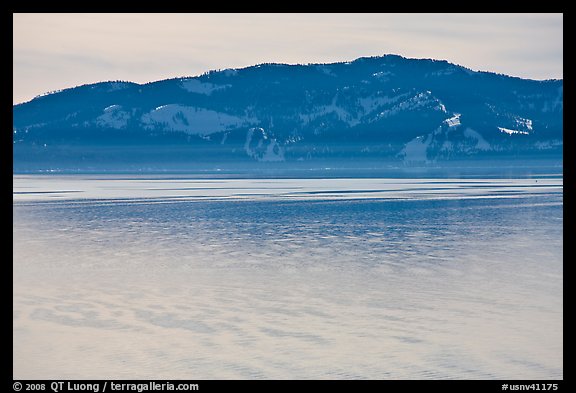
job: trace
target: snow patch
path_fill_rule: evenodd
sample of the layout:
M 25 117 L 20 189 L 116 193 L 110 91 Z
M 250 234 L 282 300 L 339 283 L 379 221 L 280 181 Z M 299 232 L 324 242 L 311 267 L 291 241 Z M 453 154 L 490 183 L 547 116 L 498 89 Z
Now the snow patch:
M 215 85 L 210 83 L 206 83 L 202 82 L 197 79 L 182 79 L 181 84 L 182 88 L 190 92 L 200 94 L 207 95 L 211 95 L 215 91 L 222 90 L 232 86 L 228 84 L 226 85 Z
M 461 125 L 460 118 L 461 114 L 458 113 L 454 113 L 454 116 L 443 121 L 449 126 L 447 127 L 456 127 Z
M 225 133 L 223 136 L 223 137 L 220 143 L 222 145 L 224 145 L 227 139 L 228 135 L 228 133 Z
M 491 149 L 491 145 L 485 140 L 481 134 L 474 130 L 470 128 L 466 128 L 463 133 L 466 138 L 475 139 L 476 143 L 475 148 L 481 150 L 489 150 Z
M 549 112 L 558 110 L 561 111 L 563 110 L 563 86 L 560 86 L 557 91 L 557 94 L 553 101 L 549 102 L 550 101 L 545 101 L 542 108 L 542 112 Z
M 400 155 L 404 155 L 404 162 L 428 162 L 427 151 L 432 139 L 429 135 L 424 136 L 419 136 L 408 142 L 400 153 Z
M 517 125 L 520 127 L 526 128 L 527 130 L 532 131 L 533 129 L 532 124 L 532 120 L 518 117 L 517 116 L 516 121 Z
M 394 75 L 392 72 L 388 71 L 381 71 L 374 73 L 371 75 L 375 78 L 380 80 L 384 82 L 389 80 L 389 76 L 393 76 Z
M 247 133 L 244 149 L 249 156 L 261 162 L 276 162 L 285 161 L 284 154 L 284 150 L 278 143 L 275 138 L 269 138 L 266 132 L 263 128 L 257 127 L 259 128 L 250 128 Z
M 530 133 L 526 131 L 521 131 L 517 130 L 509 129 L 501 127 L 497 127 L 500 131 L 509 135 L 518 134 L 527 135 Z
M 450 141 L 444 141 L 441 148 L 441 151 L 452 151 L 454 150 L 454 146 L 452 142 Z
M 439 101 L 431 96 L 430 90 L 425 92 L 419 93 L 407 100 L 403 101 L 389 109 L 383 111 L 378 114 L 377 118 L 386 118 L 395 115 L 401 111 L 412 110 L 434 103 L 439 103 Z M 436 106 L 435 109 L 441 110 L 441 106 Z
M 275 162 L 284 161 L 284 151 L 277 142 L 276 139 L 272 139 L 268 145 L 266 151 L 264 155 L 260 160 L 266 162 Z
M 374 96 L 374 95 L 366 97 L 359 98 L 358 101 L 359 104 L 362 108 L 364 114 L 369 114 L 377 109 L 382 106 L 389 105 L 395 103 L 399 100 L 407 95 L 407 93 L 393 97 L 383 96 Z
M 106 112 L 110 112 L 121 108 L 121 106 L 119 105 L 113 104 L 115 105 L 111 105 L 105 108 L 104 109 L 105 114 Z
M 348 126 L 353 127 L 359 124 L 360 120 L 354 116 L 344 109 L 336 105 L 336 102 L 338 94 L 336 94 L 333 99 L 330 105 L 323 105 L 318 107 L 314 112 L 306 114 L 299 114 L 299 118 L 303 123 L 303 125 L 307 125 L 312 121 L 319 117 L 332 113 L 336 114 L 339 120 L 345 122 Z
M 191 134 L 203 136 L 240 127 L 247 126 L 255 121 L 249 118 L 235 116 L 202 108 L 183 106 L 181 105 L 171 104 L 161 106 L 149 113 L 142 116 L 142 121 L 147 129 L 152 129 L 157 126 L 162 126 L 169 130 L 176 131 L 182 131 Z
M 560 140 L 558 140 L 554 139 L 556 140 L 544 141 L 539 141 L 535 143 L 535 147 L 540 150 L 547 150 L 557 148 L 563 145 L 563 142 Z
M 96 124 L 101 127 L 119 129 L 125 129 L 127 126 L 130 118 L 130 114 L 122 109 L 121 105 L 114 104 L 107 107 L 103 109 L 103 114 L 96 118 Z

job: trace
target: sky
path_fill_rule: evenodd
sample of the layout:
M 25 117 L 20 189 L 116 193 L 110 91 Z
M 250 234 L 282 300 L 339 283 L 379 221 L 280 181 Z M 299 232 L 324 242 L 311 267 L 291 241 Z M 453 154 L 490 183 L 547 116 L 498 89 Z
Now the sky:
M 125 80 L 139 83 L 184 76 L 195 76 L 214 69 L 237 68 L 268 62 L 283 63 L 323 63 L 354 60 L 359 57 L 395 54 L 413 58 L 431 58 L 444 60 L 476 70 L 496 72 L 531 79 L 563 79 L 563 14 L 344 14 L 129 14 L 13 14 L 13 103 L 21 103 L 47 92 L 88 83 L 113 80 Z

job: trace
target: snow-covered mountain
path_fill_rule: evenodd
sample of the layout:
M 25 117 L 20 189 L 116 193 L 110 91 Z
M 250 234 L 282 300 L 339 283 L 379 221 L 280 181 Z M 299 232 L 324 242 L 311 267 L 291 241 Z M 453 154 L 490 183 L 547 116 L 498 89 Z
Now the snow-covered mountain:
M 541 157 L 561 158 L 563 142 L 563 80 L 534 81 L 486 72 L 478 72 L 443 61 L 424 59 L 407 59 L 393 54 L 341 63 L 300 65 L 264 64 L 246 68 L 212 71 L 200 76 L 165 80 L 141 85 L 128 82 L 106 82 L 81 86 L 47 94 L 13 107 L 14 170 L 113 167 L 183 167 L 212 164 L 283 162 L 377 161 L 408 165 L 448 162 L 452 160 L 498 158 L 518 160 Z

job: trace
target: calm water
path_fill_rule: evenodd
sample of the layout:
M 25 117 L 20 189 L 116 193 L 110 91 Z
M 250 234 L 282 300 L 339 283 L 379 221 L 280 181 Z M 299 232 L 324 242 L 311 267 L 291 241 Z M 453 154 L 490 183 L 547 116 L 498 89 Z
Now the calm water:
M 562 177 L 527 179 L 209 179 L 103 176 L 14 176 L 13 378 L 57 379 L 62 378 L 311 379 L 559 379 L 563 378 L 562 284 L 563 232 Z

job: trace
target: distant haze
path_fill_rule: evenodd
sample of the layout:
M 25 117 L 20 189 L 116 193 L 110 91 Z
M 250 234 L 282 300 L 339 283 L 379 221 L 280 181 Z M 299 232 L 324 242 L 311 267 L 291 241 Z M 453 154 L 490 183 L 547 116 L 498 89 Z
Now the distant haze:
M 323 63 L 353 60 L 359 57 L 391 53 L 409 57 L 442 59 L 476 70 L 490 71 L 532 79 L 563 78 L 563 14 L 13 14 L 13 103 L 21 103 L 48 91 L 108 80 L 126 80 L 140 83 L 182 76 L 195 76 L 211 69 L 238 68 L 266 62 L 289 63 Z

